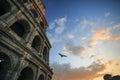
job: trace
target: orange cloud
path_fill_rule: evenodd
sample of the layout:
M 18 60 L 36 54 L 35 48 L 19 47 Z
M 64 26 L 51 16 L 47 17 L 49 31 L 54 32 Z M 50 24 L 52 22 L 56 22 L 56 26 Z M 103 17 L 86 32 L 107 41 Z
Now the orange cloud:
M 70 64 L 54 64 L 52 65 L 54 74 L 54 78 L 53 76 L 54 80 L 92 80 L 97 77 L 104 76 L 102 74 L 98 74 L 98 72 L 103 71 L 105 68 L 106 67 L 102 64 L 96 63 L 98 62 L 94 62 L 89 66 L 87 67 L 73 68 L 70 67 Z
M 106 28 L 106 29 L 95 30 L 93 31 L 93 35 L 90 42 L 90 48 L 95 46 L 101 42 L 102 41 L 109 41 L 120 40 L 120 35 L 111 35 L 110 33 L 110 29 Z
M 89 58 L 92 58 L 96 56 L 96 54 L 91 54 L 90 53 Z
M 96 62 L 90 63 L 92 64 L 87 67 L 71 68 L 70 64 L 60 64 L 56 63 L 52 64 L 53 71 L 54 73 L 53 80 L 102 80 L 104 75 L 107 74 L 116 75 L 120 75 L 120 64 L 115 61 L 115 60 L 112 59 L 108 61 L 103 64 L 104 63 L 101 63 L 98 59 Z
M 104 58 L 102 57 L 98 57 L 97 61 L 101 63 L 105 62 L 104 61 Z
M 120 75 L 120 63 L 119 63 L 114 59 L 112 59 L 104 63 L 104 66 L 106 66 L 106 70 L 105 68 L 101 73 L 102 74 L 109 74 L 116 75 Z

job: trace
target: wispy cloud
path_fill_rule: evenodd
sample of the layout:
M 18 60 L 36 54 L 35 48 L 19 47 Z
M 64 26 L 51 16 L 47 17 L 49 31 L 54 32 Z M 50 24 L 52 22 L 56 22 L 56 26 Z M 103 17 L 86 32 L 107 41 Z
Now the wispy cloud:
M 86 37 L 82 37 L 81 40 L 86 40 L 88 38 Z
M 84 53 L 85 49 L 85 48 L 79 45 L 80 46 L 77 45 L 73 42 L 68 42 L 64 47 L 64 53 L 67 54 L 71 54 L 76 55 Z
M 110 28 L 112 29 L 109 30 L 120 29 L 120 23 L 118 24 L 117 24 Z
M 94 46 L 98 44 L 99 42 L 99 40 L 108 40 L 109 38 L 109 30 L 107 29 L 102 29 L 98 30 L 94 30 L 93 32 L 93 35 L 90 42 L 90 46 Z
M 59 42 L 61 40 L 60 36 L 64 31 L 66 25 L 67 19 L 67 17 L 61 17 L 63 18 L 59 18 L 54 20 L 50 23 L 48 24 L 50 24 L 48 30 L 47 34 L 49 38 L 51 43 L 54 44 L 52 43 Z M 61 35 L 61 37 L 62 37 L 62 36 Z
M 110 12 L 106 12 L 105 14 L 105 18 L 106 17 L 110 16 Z
M 55 27 L 55 22 L 53 22 L 49 24 L 49 29 L 51 30 L 55 28 L 56 26 Z
M 88 25 L 92 27 L 96 27 L 97 25 L 98 24 L 94 22 L 86 19 L 83 19 L 81 22 L 82 25 L 87 26 Z
M 60 18 L 54 21 L 56 24 L 55 33 L 60 34 L 64 31 L 65 25 L 66 20 L 67 21 L 66 17 L 62 17 L 64 18 Z
M 99 41 L 109 41 L 120 40 L 120 35 L 111 35 L 110 33 L 110 29 L 109 28 L 105 28 L 103 29 L 95 30 L 93 31 L 93 35 L 90 42 L 90 46 L 95 46 L 101 42 Z
M 87 54 L 89 55 L 81 56 L 79 57 L 83 59 L 89 58 L 87 59 L 91 59 L 97 56 L 95 55 L 97 54 Z
M 91 59 L 92 58 L 96 56 L 96 54 L 90 54 L 88 57 Z
M 94 28 L 98 27 L 98 23 L 91 20 L 85 19 L 86 18 L 82 19 L 77 19 L 77 22 L 74 24 L 73 22 L 74 25 L 72 26 L 74 26 L 72 30 L 68 31 L 71 33 L 76 35 L 80 34 L 84 33 L 86 35 L 84 32 L 86 32 L 86 30 L 91 29 L 94 27 Z M 72 22 L 71 21 L 71 23 L 72 23 Z M 80 33 L 80 32 L 81 32 L 82 33 Z
M 74 35 L 70 33 L 65 36 L 68 36 L 66 37 L 70 39 L 74 38 Z
M 101 73 L 110 73 L 114 75 L 119 75 L 120 73 L 120 63 L 118 63 L 115 59 L 111 59 L 104 64 L 106 67 L 106 69 Z
M 80 29 L 82 31 L 84 31 L 86 27 L 97 27 L 98 25 L 98 24 L 92 21 L 85 19 L 81 20 L 77 25 L 77 28 L 81 28 Z M 80 30 L 78 29 L 76 29 L 78 30 Z

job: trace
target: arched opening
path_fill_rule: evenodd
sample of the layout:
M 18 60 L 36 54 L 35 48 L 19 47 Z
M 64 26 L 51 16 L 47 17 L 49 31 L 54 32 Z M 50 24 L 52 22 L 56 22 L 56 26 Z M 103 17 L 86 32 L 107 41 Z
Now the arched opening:
M 47 48 L 45 46 L 43 52 L 43 57 L 46 62 L 47 60 Z
M 33 72 L 31 68 L 27 67 L 25 68 L 21 71 L 19 78 L 17 79 L 19 80 L 33 80 Z
M 38 16 L 37 12 L 35 10 L 31 9 L 30 8 L 29 13 L 35 18 L 39 17 Z
M 18 36 L 23 37 L 24 37 L 25 33 L 27 33 L 30 29 L 28 22 L 24 20 L 20 20 L 22 21 L 18 21 L 16 22 L 11 26 L 10 27 Z
M 40 75 L 38 80 L 44 80 L 44 75 Z
M 25 3 L 29 1 L 27 0 L 18 0 L 18 2 L 23 3 Z
M 37 35 L 38 36 L 34 36 L 36 37 L 34 38 L 31 46 L 39 52 L 41 43 L 40 37 Z
M 5 80 L 6 74 L 7 76 L 7 73 L 10 69 L 11 65 L 10 58 L 5 54 L 0 52 L 0 80 Z
M 40 22 L 40 25 L 43 29 L 44 27 L 44 26 L 43 22 Z
M 0 0 L 0 16 L 1 16 L 10 11 L 11 10 L 11 6 L 8 1 L 7 3 L 7 0 Z
M 17 22 L 16 22 L 11 26 L 10 27 L 18 36 L 23 37 L 24 33 L 25 33 L 25 29 L 23 25 Z

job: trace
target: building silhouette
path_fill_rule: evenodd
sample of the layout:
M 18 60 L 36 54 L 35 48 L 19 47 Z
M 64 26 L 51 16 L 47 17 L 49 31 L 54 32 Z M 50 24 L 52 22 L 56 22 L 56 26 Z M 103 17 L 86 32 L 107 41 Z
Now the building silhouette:
M 120 75 L 117 75 L 113 76 L 110 74 L 105 74 L 103 77 L 104 80 L 120 80 Z
M 51 46 L 48 39 L 46 35 L 46 30 L 48 26 L 46 19 L 45 8 L 45 6 L 42 0 L 0 0 L 0 80 L 51 80 L 53 72 L 49 66 L 49 53 Z

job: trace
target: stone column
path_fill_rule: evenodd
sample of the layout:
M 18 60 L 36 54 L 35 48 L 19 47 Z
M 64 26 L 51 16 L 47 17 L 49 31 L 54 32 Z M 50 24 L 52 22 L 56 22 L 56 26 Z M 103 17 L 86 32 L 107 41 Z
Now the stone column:
M 43 58 L 43 54 L 44 46 L 45 41 L 44 40 L 41 44 L 41 48 L 40 53 L 42 58 Z

